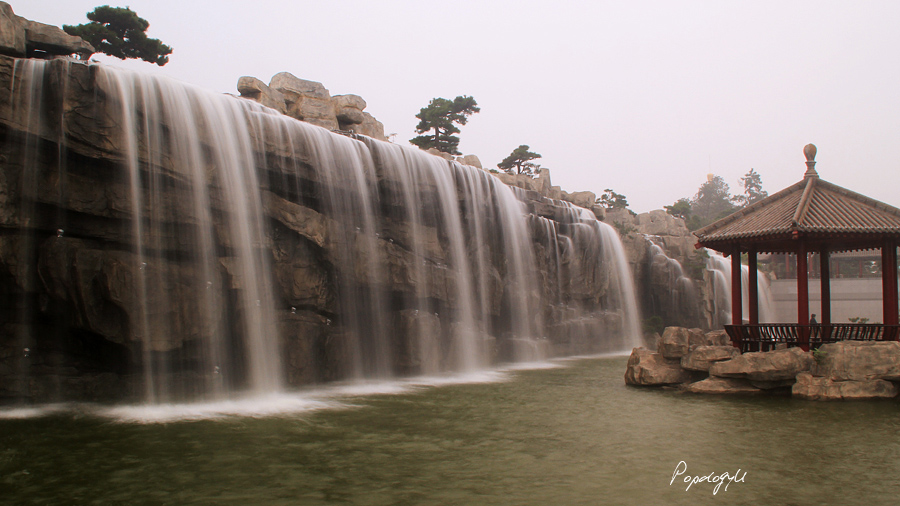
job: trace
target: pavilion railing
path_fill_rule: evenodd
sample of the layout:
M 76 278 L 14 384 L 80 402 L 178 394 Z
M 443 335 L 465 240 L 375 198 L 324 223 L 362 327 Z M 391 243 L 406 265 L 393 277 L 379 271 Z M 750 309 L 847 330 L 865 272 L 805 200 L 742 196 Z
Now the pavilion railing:
M 847 340 L 872 341 L 896 341 L 900 335 L 900 325 L 870 324 L 857 324 L 853 323 L 804 325 L 781 323 L 768 323 L 764 324 L 725 325 L 725 329 L 735 346 L 740 348 L 742 353 L 750 351 L 767 351 L 775 349 L 780 343 L 789 346 L 805 346 L 814 349 L 823 344 Z

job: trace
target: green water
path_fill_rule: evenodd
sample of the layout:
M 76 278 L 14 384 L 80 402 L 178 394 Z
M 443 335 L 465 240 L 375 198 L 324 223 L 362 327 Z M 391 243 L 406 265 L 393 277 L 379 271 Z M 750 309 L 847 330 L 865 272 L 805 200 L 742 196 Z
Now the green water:
M 733 398 L 690 396 L 671 391 L 637 389 L 623 386 L 624 357 L 567 361 L 562 368 L 510 372 L 503 382 L 422 387 L 400 394 L 342 397 L 340 402 L 350 407 L 259 418 L 241 417 L 161 423 L 125 423 L 79 411 L 25 419 L 0 419 L 0 504 L 247 505 L 349 504 L 354 505 L 679 505 L 683 504 L 772 505 L 894 505 L 900 503 L 900 410 L 898 402 L 818 403 L 781 398 Z M 713 485 L 699 482 L 686 492 L 682 477 L 670 486 L 672 475 L 680 461 L 687 463 L 686 475 L 733 474 L 740 468 L 744 478 L 713 494 Z

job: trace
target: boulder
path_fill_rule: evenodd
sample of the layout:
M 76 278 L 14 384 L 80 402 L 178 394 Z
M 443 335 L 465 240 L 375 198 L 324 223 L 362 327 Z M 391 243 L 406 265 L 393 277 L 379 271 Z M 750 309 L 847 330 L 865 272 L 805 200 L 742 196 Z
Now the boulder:
M 814 375 L 825 377 L 835 381 L 860 381 L 878 379 L 893 381 L 900 381 L 900 342 L 892 341 L 885 342 L 844 341 L 822 345 L 816 353 L 817 363 L 813 370 Z
M 716 362 L 732 359 L 740 354 L 738 349 L 732 346 L 712 346 L 702 345 L 694 348 L 686 355 L 681 358 L 681 365 L 683 369 L 698 371 L 708 371 L 711 365 Z
M 70 35 L 58 27 L 29 20 L 19 17 L 20 22 L 24 25 L 26 51 L 39 50 L 54 55 L 65 55 L 78 54 L 85 58 L 96 52 L 95 48 L 80 37 Z
M 702 329 L 698 328 L 688 329 L 690 347 L 692 348 L 702 346 L 721 346 L 725 344 L 713 338 L 716 336 L 711 337 L 704 333 Z
M 588 191 L 580 191 L 568 194 L 566 200 L 580 207 L 591 209 L 595 205 L 596 197 L 595 193 Z
M 430 148 L 425 151 L 430 154 L 444 159 L 448 161 L 452 161 L 453 160 L 453 156 L 448 153 L 446 153 L 442 152 L 435 148 Z
M 479 158 L 475 154 L 470 154 L 459 158 L 458 160 L 460 164 L 472 166 L 481 169 L 483 168 Z
M 679 359 L 688 354 L 690 349 L 692 332 L 688 329 L 681 327 L 667 327 L 658 342 L 658 353 L 667 359 Z
M 709 346 L 732 346 L 730 339 L 726 332 L 723 330 L 717 330 L 715 331 L 707 332 L 705 335 L 705 344 Z
M 885 398 L 892 398 L 897 396 L 898 392 L 897 386 L 891 382 L 880 379 L 836 381 L 826 377 L 817 377 L 808 372 L 802 372 L 796 376 L 796 382 L 792 388 L 792 395 L 799 398 L 813 400 L 859 400 Z
M 658 236 L 669 235 L 673 235 L 678 232 L 673 231 L 674 226 L 673 217 L 663 210 L 654 210 L 647 213 L 643 213 L 637 216 L 638 226 L 642 233 Z
M 270 82 L 269 86 L 283 94 L 286 107 L 286 114 L 296 119 L 332 130 L 338 129 L 339 125 L 329 92 L 321 83 L 300 79 L 287 72 L 282 72 L 275 75 Z
M 384 126 L 381 122 L 377 121 L 372 115 L 366 112 L 362 113 L 364 119 L 362 123 L 358 125 L 353 125 L 352 130 L 356 133 L 378 140 L 385 141 L 389 140 L 385 135 Z
M 625 376 L 625 381 L 627 385 L 650 386 L 656 386 L 685 383 L 691 379 L 690 373 L 684 370 L 676 363 L 667 362 L 664 357 L 645 348 L 634 348 L 628 361 Z
M 540 168 L 537 173 L 537 182 L 538 190 L 542 197 L 548 197 L 552 185 L 550 177 L 550 169 L 546 168 Z
M 322 84 L 318 82 L 301 79 L 288 72 L 281 72 L 272 77 L 269 87 L 287 95 L 289 94 L 293 97 L 302 96 L 324 100 L 331 100 L 329 92 Z
M 745 353 L 730 360 L 714 363 L 709 370 L 709 375 L 721 377 L 744 378 L 756 381 L 777 381 L 794 379 L 799 372 L 809 371 L 814 361 L 811 353 L 805 352 L 799 348 L 790 348 L 790 349 L 765 352 L 757 352 Z
M 362 112 L 365 108 L 367 104 L 362 98 L 356 95 L 340 95 L 332 97 L 332 101 L 336 117 L 342 129 L 344 129 L 350 125 L 362 124 L 365 120 L 365 117 Z
M 25 56 L 26 52 L 25 26 L 21 18 L 14 14 L 11 6 L 5 2 L 0 2 L 0 54 L 18 57 Z
M 286 110 L 285 100 L 282 93 L 269 87 L 259 79 L 248 76 L 239 77 L 237 88 L 241 96 L 255 101 L 265 106 L 276 110 L 283 114 Z
M 747 379 L 735 378 L 710 377 L 703 380 L 685 386 L 684 390 L 691 393 L 714 394 L 753 394 L 760 393 L 761 389 L 754 387 Z

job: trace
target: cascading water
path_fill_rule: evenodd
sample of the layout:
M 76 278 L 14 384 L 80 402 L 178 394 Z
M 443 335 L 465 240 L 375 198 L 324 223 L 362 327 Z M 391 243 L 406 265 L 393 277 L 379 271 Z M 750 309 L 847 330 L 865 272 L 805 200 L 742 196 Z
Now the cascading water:
M 559 215 L 552 219 L 531 214 L 529 196 L 483 171 L 389 143 L 340 135 L 291 119 L 250 101 L 210 93 L 169 80 L 60 60 L 17 64 L 8 91 L 14 112 L 3 124 L 23 137 L 2 146 L 17 168 L 18 222 L 5 224 L 19 257 L 12 278 L 18 303 L 16 346 L 31 357 L 17 358 L 11 397 L 44 399 L 93 398 L 83 380 L 74 396 L 62 380 L 55 387 L 28 379 L 35 363 L 101 380 L 111 373 L 124 379 L 108 397 L 140 399 L 150 403 L 223 398 L 242 391 L 257 395 L 321 381 L 479 370 L 499 361 L 532 361 L 567 353 L 627 350 L 641 342 L 631 273 L 615 230 L 567 202 L 552 203 Z M 103 352 L 53 365 L 48 359 L 75 339 L 82 348 Z M 58 150 L 56 162 L 45 161 L 48 145 Z M 31 395 L 23 385 L 36 383 L 44 392 Z M 92 94 L 75 94 L 90 82 Z
M 707 270 L 712 274 L 713 296 L 713 328 L 721 328 L 723 324 L 731 324 L 731 264 L 730 260 L 711 250 L 707 250 L 709 257 L 707 261 Z M 771 322 L 773 317 L 773 303 L 768 278 L 763 272 L 757 270 L 757 285 L 759 316 L 760 323 Z M 742 315 L 749 315 L 749 267 L 742 264 L 741 269 L 742 307 Z
M 565 240 L 564 256 L 570 257 L 562 263 L 571 265 L 568 271 L 569 283 L 577 279 L 593 279 L 596 284 L 605 287 L 603 299 L 593 301 L 597 307 L 582 308 L 592 312 L 600 307 L 620 312 L 620 331 L 614 339 L 607 343 L 607 351 L 621 351 L 641 346 L 643 340 L 640 328 L 640 319 L 633 278 L 620 238 L 613 227 L 596 219 L 590 211 L 563 201 L 553 201 L 559 208 L 562 233 L 569 237 Z
M 675 325 L 688 327 L 695 326 L 698 318 L 698 301 L 697 292 L 693 282 L 689 277 L 685 276 L 681 263 L 676 259 L 670 258 L 662 247 L 655 242 L 660 239 L 655 236 L 644 236 L 648 243 L 648 266 L 647 285 L 645 292 L 649 298 L 648 305 L 650 313 L 660 317 L 665 326 Z
M 264 251 L 264 221 L 259 186 L 254 169 L 258 152 L 247 128 L 252 122 L 251 115 L 262 113 L 261 108 L 213 96 L 201 90 L 167 80 L 121 71 L 103 73 L 117 93 L 120 101 L 125 162 L 130 182 L 135 253 L 139 268 L 137 280 L 146 394 L 149 401 L 168 400 L 166 379 L 171 365 L 154 353 L 171 349 L 175 324 L 166 314 L 175 302 L 168 295 L 167 284 L 172 282 L 171 276 L 151 264 L 157 259 L 174 255 L 173 246 L 165 240 L 172 222 L 166 217 L 167 186 L 182 178 L 190 194 L 189 201 L 196 220 L 194 241 L 188 248 L 188 256 L 199 265 L 199 280 L 192 291 L 199 301 L 198 314 L 202 327 L 213 329 L 222 312 L 213 302 L 221 283 L 212 281 L 215 258 L 212 229 L 217 226 L 227 227 L 227 232 L 217 232 L 230 238 L 229 274 L 239 286 L 235 308 L 241 315 L 247 386 L 255 392 L 277 391 L 281 384 L 272 294 L 266 280 L 269 269 Z M 218 358 L 223 354 L 217 333 L 212 331 L 204 341 L 204 371 L 223 374 Z M 220 215 L 221 224 L 213 224 L 207 177 L 220 179 L 215 186 L 223 193 L 219 198 L 228 203 L 227 213 Z M 176 174 L 166 174 L 160 157 L 171 157 L 170 167 Z M 204 174 L 205 165 L 216 167 L 216 171 Z M 201 140 L 204 133 L 211 142 L 204 144 Z

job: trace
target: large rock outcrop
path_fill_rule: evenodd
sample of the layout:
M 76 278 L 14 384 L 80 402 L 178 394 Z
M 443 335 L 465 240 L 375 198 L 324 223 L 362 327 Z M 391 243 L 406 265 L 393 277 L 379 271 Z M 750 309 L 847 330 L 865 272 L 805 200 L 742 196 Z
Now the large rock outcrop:
M 678 362 L 669 361 L 661 355 L 644 348 L 635 348 L 629 358 L 625 376 L 625 384 L 639 386 L 656 386 L 680 384 L 687 382 L 691 379 L 690 373 L 680 367 Z
M 814 363 L 813 355 L 809 352 L 805 352 L 798 347 L 767 352 L 755 352 L 745 353 L 731 360 L 715 363 L 710 367 L 709 372 L 712 376 L 736 378 L 743 378 L 755 381 L 764 381 L 768 382 L 788 380 L 793 380 L 799 373 L 809 371 Z
M 843 341 L 835 343 L 829 343 L 821 346 L 816 354 L 817 362 L 814 371 L 815 376 L 825 377 L 835 381 L 862 381 L 878 379 L 892 381 L 900 381 L 900 341 L 880 342 Z
M 11 6 L 5 2 L 0 2 L 0 54 L 19 57 L 28 56 L 44 57 L 49 56 L 63 56 L 77 54 L 85 59 L 95 52 L 95 48 L 79 37 L 70 35 L 58 27 L 26 19 L 14 14 Z
M 248 76 L 241 77 L 238 81 L 237 88 L 241 96 L 258 102 L 290 117 L 328 129 L 356 133 L 380 140 L 386 141 L 384 126 L 368 113 L 364 111 L 367 105 L 364 99 L 356 95 L 339 95 L 332 97 L 322 83 L 301 79 L 287 72 L 281 72 L 272 77 L 268 85 L 256 78 Z
M 900 392 L 900 342 L 871 342 L 845 341 L 823 345 L 814 353 L 795 348 L 741 354 L 735 347 L 721 345 L 721 332 L 700 333 L 689 329 L 669 327 L 659 341 L 659 354 L 642 348 L 634 349 L 626 367 L 625 381 L 627 385 L 644 386 L 677 386 L 685 392 L 701 394 L 757 394 L 769 392 L 788 393 L 800 399 L 817 400 L 855 400 L 896 398 Z
M 893 398 L 899 394 L 896 384 L 881 379 L 835 381 L 827 377 L 817 377 L 808 372 L 798 374 L 796 381 L 792 388 L 792 395 L 796 397 L 811 400 L 857 400 Z

